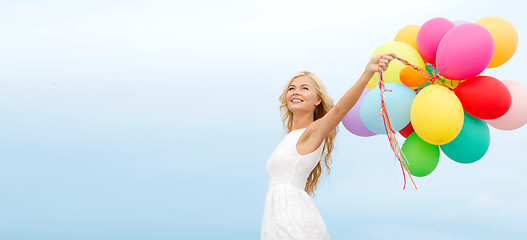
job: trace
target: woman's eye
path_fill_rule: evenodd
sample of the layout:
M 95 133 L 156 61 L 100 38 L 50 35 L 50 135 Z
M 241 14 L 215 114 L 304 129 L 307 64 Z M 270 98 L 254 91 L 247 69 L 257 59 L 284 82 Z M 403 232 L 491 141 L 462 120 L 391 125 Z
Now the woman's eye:
M 305 90 L 308 90 L 308 88 L 306 87 L 302 88 Z
M 290 87 L 292 88 L 289 88 L 289 91 L 293 90 L 295 88 Z

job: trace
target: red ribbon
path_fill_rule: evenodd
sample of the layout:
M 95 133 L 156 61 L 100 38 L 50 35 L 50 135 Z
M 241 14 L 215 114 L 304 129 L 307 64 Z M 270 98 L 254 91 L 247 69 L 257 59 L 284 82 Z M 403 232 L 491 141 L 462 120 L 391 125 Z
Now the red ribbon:
M 403 154 L 395 137 L 395 133 L 392 127 L 386 107 L 384 92 L 391 91 L 385 88 L 383 77 L 383 71 L 382 67 L 379 67 L 379 76 L 380 80 L 378 83 L 380 89 L 381 103 L 381 110 L 380 115 L 382 115 L 384 125 L 390 145 L 395 155 L 401 166 L 401 169 L 403 173 L 403 177 L 404 181 L 403 190 L 405 189 L 406 185 L 406 175 L 407 173 L 416 189 L 417 187 L 410 174 L 405 161 L 402 160 Z

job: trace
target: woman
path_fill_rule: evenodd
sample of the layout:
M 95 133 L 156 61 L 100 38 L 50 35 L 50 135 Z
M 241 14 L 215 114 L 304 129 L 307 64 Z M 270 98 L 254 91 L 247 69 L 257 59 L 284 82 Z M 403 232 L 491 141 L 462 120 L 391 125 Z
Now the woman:
M 357 102 L 368 82 L 379 68 L 386 70 L 390 61 L 395 58 L 395 54 L 389 53 L 371 58 L 364 72 L 357 82 L 347 91 L 333 108 L 333 101 L 328 95 L 324 86 L 317 76 L 312 73 L 305 71 L 299 73 L 292 78 L 280 98 L 284 126 L 288 133 L 280 143 L 271 156 L 267 163 L 267 172 L 269 183 L 262 225 L 261 240 L 291 239 L 330 239 L 325 225 L 318 211 L 309 196 L 314 194 L 321 171 L 322 160 L 329 174 L 330 155 L 333 149 L 333 142 L 337 132 L 337 126 L 353 106 Z

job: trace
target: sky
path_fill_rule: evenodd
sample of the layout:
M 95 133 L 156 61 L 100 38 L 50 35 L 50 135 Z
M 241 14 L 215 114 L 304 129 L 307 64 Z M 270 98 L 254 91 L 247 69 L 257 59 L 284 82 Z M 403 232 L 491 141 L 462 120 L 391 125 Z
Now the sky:
M 278 97 L 292 75 L 301 70 L 310 70 L 320 77 L 335 101 L 358 79 L 373 51 L 382 44 L 392 41 L 398 31 L 406 25 L 420 25 L 435 17 L 474 22 L 486 16 L 499 16 L 511 22 L 518 32 L 519 42 L 515 55 L 504 65 L 483 72 L 501 80 L 514 80 L 527 85 L 523 71 L 527 55 L 525 43 L 527 17 L 515 1 L 386 1 L 164 1 L 158 0 L 31 1 L 21 0 L 0 2 L 0 150 L 0 239 L 22 240 L 119 239 L 259 239 L 267 184 L 265 163 L 284 135 L 280 116 Z M 526 239 L 527 207 L 527 126 L 509 132 L 490 128 L 491 142 L 488 152 L 481 160 L 471 164 L 458 164 L 442 154 L 436 170 L 426 177 L 414 177 L 418 190 L 408 186 L 404 191 L 402 174 L 385 135 L 362 137 L 352 135 L 340 124 L 330 175 L 323 177 L 314 200 L 333 239 Z M 397 137 L 401 146 L 405 138 Z

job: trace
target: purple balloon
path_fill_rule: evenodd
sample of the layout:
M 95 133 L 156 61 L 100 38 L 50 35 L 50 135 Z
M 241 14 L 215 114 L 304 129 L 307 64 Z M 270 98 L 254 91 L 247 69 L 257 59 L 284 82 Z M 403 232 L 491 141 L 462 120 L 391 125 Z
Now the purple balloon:
M 371 89 L 366 88 L 355 105 L 352 108 L 345 116 L 342 121 L 342 123 L 348 131 L 356 135 L 364 137 L 367 137 L 376 135 L 377 134 L 370 131 L 369 131 L 363 123 L 360 116 L 360 107 L 363 99 L 366 95 Z
M 456 25 L 454 26 L 458 26 L 462 24 L 471 23 L 471 22 L 464 20 L 457 20 L 452 22 Z

